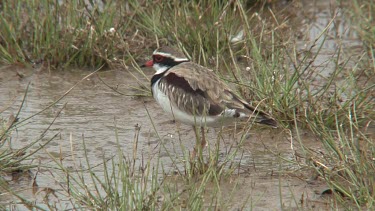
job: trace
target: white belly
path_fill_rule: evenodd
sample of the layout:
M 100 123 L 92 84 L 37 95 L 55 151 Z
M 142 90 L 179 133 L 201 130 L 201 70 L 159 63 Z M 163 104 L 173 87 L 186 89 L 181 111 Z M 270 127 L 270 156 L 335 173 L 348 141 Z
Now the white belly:
M 170 102 L 169 97 L 159 90 L 158 86 L 158 82 L 156 82 L 154 86 L 152 88 L 153 96 L 158 103 L 162 108 L 165 111 L 173 116 L 175 120 L 189 125 L 206 126 L 220 126 L 226 123 L 227 123 L 228 118 L 224 118 L 221 116 L 197 116 L 191 115 L 182 111 L 179 109 L 177 107 L 173 102 Z

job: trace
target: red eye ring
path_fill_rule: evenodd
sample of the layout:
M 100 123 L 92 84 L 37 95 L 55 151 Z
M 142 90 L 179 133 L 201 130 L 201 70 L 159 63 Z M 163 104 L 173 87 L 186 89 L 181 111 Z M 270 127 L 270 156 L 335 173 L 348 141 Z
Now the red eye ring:
M 154 55 L 154 61 L 159 62 L 160 62 L 165 58 L 163 56 L 159 55 Z

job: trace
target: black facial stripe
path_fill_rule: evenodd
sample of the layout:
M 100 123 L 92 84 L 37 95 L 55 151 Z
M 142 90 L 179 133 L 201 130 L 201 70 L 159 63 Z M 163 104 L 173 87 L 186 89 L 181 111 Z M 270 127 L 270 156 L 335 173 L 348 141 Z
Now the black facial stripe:
M 179 64 L 183 62 L 184 61 L 180 62 L 182 61 L 177 62 L 171 58 L 167 58 L 163 60 L 163 64 L 164 64 L 171 67 Z
M 183 62 L 186 62 L 184 61 L 176 61 L 172 58 L 167 57 L 163 57 L 162 61 L 156 61 L 155 56 L 153 59 L 154 63 L 159 63 L 165 66 L 172 67 L 179 64 Z

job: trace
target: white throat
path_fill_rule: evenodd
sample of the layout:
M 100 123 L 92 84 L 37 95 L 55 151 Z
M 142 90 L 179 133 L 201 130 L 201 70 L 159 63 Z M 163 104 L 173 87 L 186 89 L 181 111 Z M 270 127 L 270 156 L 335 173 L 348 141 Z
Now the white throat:
M 155 74 L 160 74 L 166 71 L 169 67 L 167 66 L 163 66 L 159 64 L 155 63 L 153 64 L 153 68 L 154 68 L 156 72 Z

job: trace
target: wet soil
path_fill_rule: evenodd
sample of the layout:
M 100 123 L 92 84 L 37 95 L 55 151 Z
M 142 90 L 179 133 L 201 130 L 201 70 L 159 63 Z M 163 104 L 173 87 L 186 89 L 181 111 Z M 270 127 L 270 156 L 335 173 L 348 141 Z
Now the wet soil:
M 118 143 L 125 154 L 133 155 L 134 137 L 139 128 L 138 152 L 147 157 L 160 156 L 167 172 L 175 172 L 177 167 L 171 163 L 170 154 L 180 159 L 183 152 L 180 143 L 187 149 L 193 149 L 195 137 L 194 133 L 189 126 L 174 123 L 170 117 L 162 111 L 151 97 L 136 97 L 140 92 L 133 87 L 139 88 L 141 83 L 147 87 L 149 83 L 147 79 L 141 79 L 140 84 L 129 72 L 122 70 L 112 70 L 99 73 L 83 81 L 59 102 L 19 126 L 12 134 L 10 144 L 12 148 L 18 149 L 40 138 L 45 142 L 57 135 L 44 149 L 34 155 L 30 162 L 44 166 L 54 166 L 51 156 L 62 161 L 65 166 L 73 168 L 85 159 L 83 141 L 85 141 L 88 157 L 92 166 L 100 165 L 103 161 L 103 155 L 109 157 L 117 153 Z M 326 188 L 323 181 L 316 178 L 311 171 L 298 164 L 306 161 L 297 155 L 302 153 L 295 131 L 289 131 L 254 126 L 242 146 L 243 151 L 235 160 L 239 166 L 237 172 L 231 177 L 221 181 L 220 187 L 224 200 L 232 196 L 230 209 L 251 208 L 258 210 L 271 210 L 307 208 L 311 209 L 318 208 L 324 210 L 329 204 L 320 195 Z M 2 118 L 17 113 L 28 85 L 27 95 L 19 117 L 21 121 L 26 118 L 41 111 L 53 103 L 75 84 L 89 73 L 85 71 L 55 71 L 51 72 L 17 67 L 1 67 L 0 72 L 0 108 Z M 47 167 L 36 171 L 29 172 L 22 176 L 9 175 L 5 178 L 17 190 L 23 189 L 22 195 L 32 200 L 36 199 L 41 202 L 48 191 L 53 192 L 58 196 L 63 196 L 62 183 Z M 332 70 L 332 56 L 337 50 L 337 46 L 356 49 L 360 46 L 357 35 L 350 31 L 348 23 L 341 19 L 334 26 L 333 35 L 328 37 L 313 65 L 317 70 L 317 76 L 310 76 L 318 81 Z M 310 45 L 333 16 L 327 1 L 303 1 L 303 10 L 293 20 L 304 18 L 305 23 L 299 23 L 301 38 L 298 44 L 302 50 Z M 224 157 L 231 146 L 237 144 L 233 140 L 233 130 L 229 128 L 223 137 L 219 153 Z M 317 151 L 321 150 L 321 143 L 309 134 L 302 131 L 301 144 Z M 219 131 L 211 128 L 207 135 L 211 146 L 215 145 Z M 70 202 L 53 198 L 48 199 L 55 202 L 62 208 L 67 207 Z M 0 203 L 5 204 L 16 199 L 2 193 Z M 171 183 L 178 183 L 179 177 L 169 175 L 167 181 Z M 123 95 L 111 90 L 107 85 L 117 88 Z M 38 186 L 36 191 L 33 182 L 34 177 Z M 153 70 L 145 73 L 151 78 Z M 103 171 L 97 168 L 98 176 Z M 208 192 L 213 187 L 206 187 Z M 248 201 L 255 202 L 248 205 Z M 163 137 L 163 142 L 158 138 Z
M 103 161 L 103 154 L 107 157 L 117 154 L 118 146 L 117 139 L 124 153 L 130 157 L 133 153 L 133 142 L 136 129 L 140 129 L 138 145 L 138 153 L 148 157 L 160 156 L 166 172 L 174 173 L 178 167 L 181 172 L 183 167 L 172 165 L 170 154 L 180 160 L 183 152 L 180 143 L 187 149 L 193 149 L 195 136 L 190 126 L 182 125 L 173 122 L 170 117 L 163 112 L 151 97 L 134 97 L 138 92 L 129 87 L 139 87 L 130 74 L 124 71 L 116 70 L 103 72 L 82 82 L 64 98 L 49 109 L 32 118 L 26 124 L 22 124 L 12 133 L 10 144 L 12 148 L 18 149 L 42 137 L 41 144 L 49 140 L 56 134 L 58 135 L 39 152 L 34 155 L 31 162 L 45 167 L 54 166 L 53 157 L 61 160 L 66 167 L 74 168 L 78 165 L 85 165 L 83 141 L 85 141 L 88 157 L 92 166 L 100 165 Z M 222 182 L 221 188 L 223 193 L 230 193 L 234 190 L 233 208 L 242 205 L 249 194 L 257 202 L 253 208 L 280 208 L 280 186 L 283 199 L 283 206 L 290 207 L 296 207 L 296 199 L 304 201 L 313 201 L 319 198 L 318 193 L 325 189 L 323 183 L 318 181 L 309 182 L 309 172 L 301 171 L 299 166 L 295 164 L 295 154 L 296 146 L 292 149 L 289 134 L 279 129 L 259 128 L 255 126 L 243 144 L 243 153 L 239 154 L 235 159 L 239 166 L 238 171 L 232 178 Z M 27 96 L 19 117 L 20 121 L 46 108 L 86 75 L 86 71 L 68 72 L 38 72 L 32 69 L 24 69 L 12 67 L 3 67 L 0 72 L 0 91 L 1 101 L 0 108 L 5 110 L 1 115 L 6 117 L 17 112 L 28 84 Z M 25 198 L 43 200 L 47 192 L 52 190 L 56 196 L 63 196 L 61 179 L 57 178 L 55 173 L 45 168 L 40 168 L 38 172 L 34 170 L 18 177 L 11 175 L 5 177 L 16 190 L 23 189 L 22 194 Z M 229 128 L 224 133 L 219 156 L 225 157 L 230 147 L 237 145 L 233 141 L 233 129 Z M 302 138 L 304 144 L 318 150 L 320 145 L 319 141 L 307 136 Z M 218 130 L 210 129 L 206 137 L 210 140 L 210 146 L 214 146 L 217 139 Z M 128 96 L 118 94 L 103 84 L 102 80 L 116 87 Z M 4 195 L 0 198 L 4 203 L 15 198 Z M 162 144 L 153 128 L 151 120 L 153 121 L 159 136 L 163 138 Z M 99 176 L 103 173 L 99 166 L 96 171 Z M 290 163 L 281 160 L 281 158 L 290 160 Z M 163 143 L 166 149 L 159 149 Z M 35 176 L 37 187 L 33 186 Z M 148 84 L 148 80 L 143 80 L 144 84 Z M 60 204 L 64 201 L 54 200 Z M 284 172 L 281 176 L 278 172 Z

